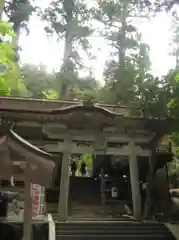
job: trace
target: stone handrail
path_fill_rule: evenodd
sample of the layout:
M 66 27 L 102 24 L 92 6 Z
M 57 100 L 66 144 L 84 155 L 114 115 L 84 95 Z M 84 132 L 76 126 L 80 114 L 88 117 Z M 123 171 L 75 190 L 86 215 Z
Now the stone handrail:
M 48 218 L 49 228 L 49 238 L 47 239 L 52 240 L 56 240 L 56 236 L 55 223 L 53 220 L 53 218 L 51 214 L 48 214 Z
M 179 225 L 178 224 L 174 224 L 166 223 L 165 226 L 171 231 L 173 235 L 176 239 L 177 240 L 179 240 Z

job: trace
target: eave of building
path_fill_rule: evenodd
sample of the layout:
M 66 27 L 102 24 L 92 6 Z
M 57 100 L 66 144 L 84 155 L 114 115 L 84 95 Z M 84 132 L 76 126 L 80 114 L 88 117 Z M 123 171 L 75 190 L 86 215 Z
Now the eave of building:
M 49 100 L 36 99 L 24 98 L 4 97 L 0 97 L 0 109 L 27 109 L 27 105 L 29 110 L 41 110 L 46 109 L 44 110 L 51 109 L 55 109 L 64 108 L 70 106 L 83 105 L 83 103 L 81 102 L 73 101 L 69 101 Z M 104 104 L 97 103 L 93 105 L 97 106 L 102 107 L 116 113 L 120 113 L 124 115 L 130 115 L 132 108 L 125 106 L 120 105 Z
M 53 156 L 50 154 L 40 149 L 34 145 L 24 139 L 17 134 L 12 130 L 9 130 L 8 135 L 7 133 L 8 141 L 8 142 L 10 146 L 12 145 L 17 146 L 17 148 L 20 152 L 24 153 L 23 152 L 27 154 L 28 152 L 36 155 L 45 159 L 46 160 L 53 160 Z M 22 153 L 21 155 L 23 155 Z
M 125 107 L 121 107 L 117 108 L 120 112 L 109 110 L 109 106 L 111 107 L 111 105 L 102 105 L 97 104 L 93 105 L 83 105 L 82 103 L 76 102 L 49 101 L 45 100 L 33 100 L 18 98 L 8 98 L 0 97 L 0 115 L 1 119 L 4 119 L 18 123 L 27 121 L 34 122 L 41 124 L 48 123 L 56 123 L 67 126 L 68 130 L 69 128 L 77 129 L 82 125 L 88 129 L 105 129 L 109 128 L 113 129 L 117 129 L 121 128 L 121 126 L 127 129 L 144 129 L 161 135 L 170 132 L 177 131 L 179 124 L 179 120 L 170 118 L 146 118 L 142 116 L 135 116 L 131 115 L 130 109 Z M 121 109 L 125 109 L 125 113 L 121 110 Z M 116 107 L 113 104 L 113 110 Z
M 42 185 L 46 186 L 50 186 L 50 185 L 52 181 L 52 174 L 55 167 L 55 163 L 51 160 L 55 160 L 52 155 L 41 150 L 31 144 L 16 134 L 13 130 L 9 130 L 4 136 L 0 137 L 0 148 L 1 160 L 0 177 L 3 179 L 9 179 L 12 175 L 13 162 L 18 160 L 19 161 L 25 162 L 29 164 L 30 168 L 29 172 L 31 181 L 32 180 L 36 182 L 34 183 L 42 183 Z M 44 179 L 41 176 L 39 179 L 39 173 L 43 172 L 41 171 L 45 171 L 47 172 L 43 174 L 47 174 Z M 46 181 L 46 177 L 50 181 Z M 32 168 L 34 165 L 35 169 Z M 24 168 L 25 170 L 25 166 L 24 164 Z

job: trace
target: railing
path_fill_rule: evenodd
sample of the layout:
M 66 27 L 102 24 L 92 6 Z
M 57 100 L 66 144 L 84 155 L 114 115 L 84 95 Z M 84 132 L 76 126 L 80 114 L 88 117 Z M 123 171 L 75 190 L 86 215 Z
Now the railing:
M 56 235 L 55 222 L 54 223 L 53 218 L 51 214 L 48 214 L 48 218 L 49 228 L 49 238 L 47 239 L 52 240 L 56 240 Z

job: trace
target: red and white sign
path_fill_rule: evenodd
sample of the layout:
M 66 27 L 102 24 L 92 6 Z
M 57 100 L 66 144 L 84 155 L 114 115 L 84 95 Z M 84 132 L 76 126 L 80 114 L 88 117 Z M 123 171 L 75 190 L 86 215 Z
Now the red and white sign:
M 39 216 L 43 214 L 44 204 L 44 188 L 41 186 L 36 184 L 32 184 L 32 199 L 33 209 L 32 213 L 33 217 L 35 217 Z

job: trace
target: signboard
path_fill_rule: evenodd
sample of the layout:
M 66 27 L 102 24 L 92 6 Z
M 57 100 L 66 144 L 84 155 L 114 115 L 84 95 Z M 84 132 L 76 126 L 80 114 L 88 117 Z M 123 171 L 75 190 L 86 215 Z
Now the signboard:
M 42 216 L 44 214 L 45 200 L 45 188 L 37 184 L 33 184 L 31 185 L 32 197 L 32 204 L 33 206 L 32 211 L 32 215 L 33 217 Z

